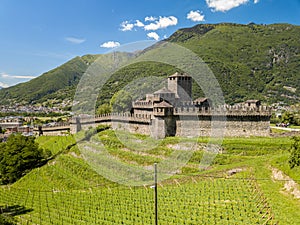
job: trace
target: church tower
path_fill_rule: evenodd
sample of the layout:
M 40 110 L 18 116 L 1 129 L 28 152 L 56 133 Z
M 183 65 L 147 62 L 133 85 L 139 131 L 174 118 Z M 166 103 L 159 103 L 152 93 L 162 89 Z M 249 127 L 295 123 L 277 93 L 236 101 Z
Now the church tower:
M 168 77 L 168 89 L 173 92 L 175 93 L 175 99 L 176 97 L 179 101 L 180 102 L 187 101 L 191 101 L 192 99 L 192 77 L 186 74 L 181 74 L 177 72 L 176 73 Z

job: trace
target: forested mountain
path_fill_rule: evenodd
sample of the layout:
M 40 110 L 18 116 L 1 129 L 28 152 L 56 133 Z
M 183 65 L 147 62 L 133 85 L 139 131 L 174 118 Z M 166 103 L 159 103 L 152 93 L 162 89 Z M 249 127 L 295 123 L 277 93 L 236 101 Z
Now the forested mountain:
M 45 73 L 38 77 L 27 82 L 18 84 L 14 86 L 1 90 L 0 95 L 1 100 L 1 104 L 14 103 L 29 103 L 40 102 L 45 99 L 53 97 L 56 98 L 66 98 L 71 97 L 70 91 L 72 93 L 80 79 L 82 75 L 86 70 L 89 64 L 90 63 L 95 60 L 96 56 L 90 55 L 80 57 L 76 57 L 64 64 L 50 71 Z M 69 90 L 67 91 L 62 91 L 63 90 Z
M 300 98 L 300 41 L 300 26 L 295 26 L 287 24 L 260 25 L 252 24 L 245 25 L 235 24 L 223 24 L 211 25 L 198 25 L 194 27 L 180 30 L 173 34 L 167 41 L 179 43 L 197 53 L 209 66 L 212 70 L 217 78 L 222 88 L 227 101 L 237 101 L 249 98 L 258 98 L 271 103 L 280 101 L 289 102 L 299 102 Z
M 180 29 L 168 38 L 167 41 L 179 44 L 193 51 L 204 60 L 211 69 L 218 80 L 223 91 L 227 103 L 239 102 L 248 99 L 259 99 L 265 102 L 272 103 L 281 101 L 289 104 L 299 102 L 300 98 L 300 26 L 285 24 L 258 25 L 252 23 L 247 25 L 222 23 L 224 24 L 200 24 L 190 28 Z M 77 57 L 59 67 L 48 72 L 28 82 L 0 90 L 0 104 L 16 103 L 31 104 L 45 101 L 49 99 L 72 99 L 79 81 L 86 70 L 100 55 L 87 55 L 81 57 Z M 168 65 L 164 65 L 152 62 L 145 62 L 130 65 L 116 72 L 109 80 L 99 96 L 99 104 L 107 102 L 115 92 L 122 88 L 129 82 L 137 78 L 149 76 L 167 76 L 177 70 Z M 150 47 L 144 51 L 135 54 L 143 54 L 154 49 Z M 195 97 L 200 97 L 202 91 L 197 91 Z

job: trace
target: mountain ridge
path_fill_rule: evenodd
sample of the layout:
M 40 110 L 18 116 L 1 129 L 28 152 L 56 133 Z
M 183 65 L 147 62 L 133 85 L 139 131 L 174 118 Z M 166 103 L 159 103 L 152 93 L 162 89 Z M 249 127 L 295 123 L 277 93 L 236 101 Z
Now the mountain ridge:
M 288 24 L 280 24 L 260 25 L 252 23 L 246 24 L 218 23 L 220 24 L 199 24 L 192 27 L 179 29 L 169 37 L 166 41 L 175 43 L 187 48 L 203 59 L 211 69 L 217 78 L 224 93 L 225 99 L 229 104 L 248 99 L 259 99 L 269 103 L 282 102 L 290 104 L 300 101 L 300 85 L 299 81 L 300 57 L 300 26 Z M 79 81 L 86 70 L 99 56 L 104 57 L 104 55 L 87 55 L 76 57 L 60 66 L 28 82 L 0 90 L 0 105 L 16 103 L 31 104 L 44 102 L 50 99 L 72 99 Z M 109 87 L 100 95 L 99 104 L 107 102 L 110 97 L 133 79 L 155 74 L 166 76 L 176 70 L 157 64 L 139 63 L 117 71 L 108 82 Z M 197 93 L 202 93 L 199 87 L 194 87 Z M 153 45 L 143 51 L 151 51 Z M 126 80 L 122 81 L 123 76 Z

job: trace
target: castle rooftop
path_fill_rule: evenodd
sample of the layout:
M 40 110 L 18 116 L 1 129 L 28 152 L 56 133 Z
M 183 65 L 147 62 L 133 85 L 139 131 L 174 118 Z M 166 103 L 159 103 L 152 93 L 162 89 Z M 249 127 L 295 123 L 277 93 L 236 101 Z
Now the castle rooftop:
M 160 108 L 172 108 L 173 106 L 167 102 L 166 101 L 162 101 L 162 102 L 154 104 L 154 107 L 157 108 L 157 107 Z
M 198 98 L 193 101 L 193 102 L 197 102 L 201 103 L 209 100 L 208 98 L 202 97 L 203 98 Z
M 163 87 L 163 88 L 153 93 L 156 94 L 161 94 L 164 93 L 162 94 L 167 93 L 174 93 L 165 87 Z

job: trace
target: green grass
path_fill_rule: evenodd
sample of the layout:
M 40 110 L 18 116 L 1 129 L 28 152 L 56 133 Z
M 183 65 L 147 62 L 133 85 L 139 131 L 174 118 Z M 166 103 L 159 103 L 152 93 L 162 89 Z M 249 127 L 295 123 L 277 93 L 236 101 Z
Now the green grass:
M 267 177 L 271 177 L 271 171 L 266 159 L 259 161 L 257 159 L 256 164 L 254 171 L 254 175 L 259 178 L 258 183 L 260 187 L 267 199 L 272 208 L 274 214 L 279 220 L 281 224 L 300 224 L 300 218 L 299 214 L 300 204 L 299 200 L 297 200 L 291 195 L 284 192 L 283 189 L 284 183 L 281 181 L 274 181 L 267 179 L 262 179 Z
M 74 137 L 70 135 L 68 136 L 41 136 L 37 137 L 36 142 L 40 144 L 39 145 L 41 148 L 50 150 L 53 155 L 63 151 L 67 149 L 68 147 L 73 145 L 76 143 Z
M 248 138 L 225 138 L 222 147 L 222 154 L 218 154 L 213 162 L 207 170 L 199 170 L 199 164 L 202 158 L 208 138 L 193 139 L 198 145 L 187 164 L 172 177 L 159 185 L 159 218 L 160 224 L 273 224 L 277 221 L 281 224 L 300 224 L 299 201 L 294 199 L 291 195 L 282 192 L 283 182 L 271 180 L 271 167 L 277 168 L 299 182 L 300 168 L 289 169 L 287 162 L 292 139 L 284 137 L 252 137 Z M 73 136 L 67 137 L 39 137 L 37 140 L 42 147 L 60 154 L 46 165 L 33 171 L 11 186 L 5 186 L 0 189 L 0 208 L 19 205 L 28 210 L 14 218 L 21 224 L 152 224 L 154 220 L 153 213 L 153 189 L 146 187 L 126 187 L 112 182 L 96 173 L 84 159 L 77 146 L 73 146 L 74 142 Z M 105 130 L 93 136 L 89 145 L 103 146 L 114 157 L 133 168 L 137 166 L 148 166 L 169 156 L 173 151 L 172 147 L 188 140 L 175 137 L 170 137 L 151 145 L 153 148 L 145 148 L 137 152 L 138 143 L 148 145 L 151 141 L 149 137 L 141 135 L 126 135 L 126 133 L 115 133 L 111 130 Z M 230 176 L 226 171 L 237 168 L 242 168 L 243 172 Z M 99 162 L 106 166 L 110 163 L 104 156 Z M 127 171 L 119 171 L 118 175 L 122 178 L 122 173 Z M 118 139 L 127 138 L 125 143 Z
M 290 154 L 287 151 L 286 153 L 281 155 L 277 155 L 271 158 L 271 160 L 270 164 L 275 167 L 281 170 L 287 175 L 293 179 L 298 183 L 300 184 L 300 167 L 293 167 L 295 168 L 291 169 L 288 162 Z
M 58 190 L 67 190 L 82 189 L 90 187 L 94 187 L 98 185 L 103 186 L 107 185 L 111 185 L 111 182 L 100 176 L 85 162 L 82 158 L 74 157 L 75 153 L 71 154 L 67 154 L 61 155 L 47 164 L 41 168 L 38 168 L 34 170 L 26 176 L 22 178 L 13 185 L 14 188 L 23 189 L 25 186 L 28 189 L 45 191 Z
M 274 134 L 281 134 L 291 132 L 289 130 L 285 130 L 273 128 L 271 128 L 271 133 Z

